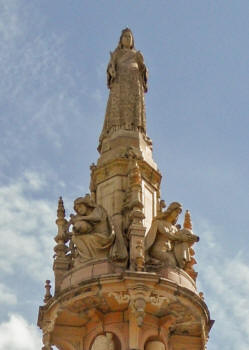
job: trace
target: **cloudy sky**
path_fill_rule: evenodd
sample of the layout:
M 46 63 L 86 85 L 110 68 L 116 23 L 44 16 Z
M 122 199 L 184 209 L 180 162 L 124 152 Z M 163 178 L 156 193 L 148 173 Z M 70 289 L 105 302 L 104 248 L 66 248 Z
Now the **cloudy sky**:
M 149 70 L 149 91 L 146 97 L 148 134 L 153 140 L 155 159 L 163 176 L 162 195 L 168 204 L 176 200 L 191 211 L 195 233 L 202 237 L 196 248 L 199 291 L 203 292 L 215 323 L 210 335 L 208 350 L 249 350 L 249 258 L 248 229 L 249 187 L 248 183 L 249 125 L 249 28 L 248 24 L 249 0 L 187 0 L 165 1 L 71 0 L 0 0 L 0 204 L 1 249 L 0 254 L 0 350 L 35 350 L 41 347 L 41 334 L 36 325 L 38 306 L 43 303 L 44 281 L 52 278 L 53 238 L 56 234 L 55 222 L 58 196 L 63 196 L 68 215 L 72 211 L 72 201 L 89 190 L 89 165 L 97 160 L 97 142 L 102 126 L 108 94 L 105 73 L 110 51 L 116 47 L 121 29 L 128 26 L 134 31 L 136 48 L 142 51 Z

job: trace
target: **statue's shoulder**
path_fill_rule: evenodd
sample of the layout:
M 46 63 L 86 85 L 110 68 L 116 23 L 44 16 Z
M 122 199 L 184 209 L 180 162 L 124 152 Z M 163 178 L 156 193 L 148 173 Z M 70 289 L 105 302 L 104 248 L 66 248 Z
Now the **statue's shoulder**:
M 101 205 L 96 205 L 96 206 L 93 211 L 93 213 L 94 213 L 98 214 L 103 217 L 104 216 L 108 216 L 106 209 Z
M 120 49 L 119 47 L 117 48 L 112 52 L 111 50 L 110 55 L 110 59 L 111 61 L 115 61 L 116 59 L 122 55 L 122 49 Z
M 143 57 L 143 53 L 142 55 L 141 51 L 137 50 L 139 51 L 134 50 L 137 57 L 143 60 L 144 58 Z
M 161 217 L 158 221 L 160 227 L 168 228 L 171 229 L 171 225 L 172 226 L 169 222 L 162 218 Z
M 159 231 L 161 229 L 172 232 L 176 232 L 177 230 L 177 228 L 169 222 L 162 217 L 158 218 L 160 219 L 157 219 Z

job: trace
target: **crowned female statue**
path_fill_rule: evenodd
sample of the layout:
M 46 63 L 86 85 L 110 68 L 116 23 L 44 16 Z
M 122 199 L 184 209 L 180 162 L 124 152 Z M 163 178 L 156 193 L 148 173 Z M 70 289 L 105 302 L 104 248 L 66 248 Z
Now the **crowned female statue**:
M 107 69 L 107 85 L 110 90 L 103 129 L 100 138 L 100 150 L 103 139 L 108 136 L 114 131 L 119 129 L 141 131 L 142 133 L 146 133 L 146 121 L 145 114 L 144 93 L 147 92 L 147 84 L 148 72 L 142 55 L 140 51 L 136 51 L 134 45 L 134 38 L 130 29 L 127 28 L 122 31 L 118 45 L 114 52 L 110 53 L 111 57 Z

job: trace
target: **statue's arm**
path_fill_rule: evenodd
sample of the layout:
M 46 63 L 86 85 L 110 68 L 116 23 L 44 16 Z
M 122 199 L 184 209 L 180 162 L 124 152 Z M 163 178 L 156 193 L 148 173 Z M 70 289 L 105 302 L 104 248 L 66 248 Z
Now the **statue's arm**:
M 175 240 L 175 236 L 167 226 L 166 226 L 161 222 L 159 222 L 158 227 L 158 229 L 159 233 L 163 234 L 167 239 L 171 240 Z
M 183 229 L 177 231 L 175 237 L 176 240 L 184 242 L 198 242 L 200 238 L 187 229 L 183 228 Z
M 139 69 L 141 73 L 143 83 L 144 91 L 145 92 L 149 91 L 148 90 L 147 82 L 148 80 L 148 71 L 146 65 L 145 65 L 143 56 L 141 52 L 139 51 L 137 51 L 136 54 L 137 61 L 139 66 Z
M 116 77 L 116 62 L 115 64 L 116 58 L 116 53 L 114 52 L 110 52 L 110 60 L 107 67 L 107 85 L 109 89 L 111 88 L 112 84 Z
M 98 208 L 95 208 L 91 214 L 86 216 L 82 216 L 82 220 L 84 220 L 90 222 L 97 223 L 95 222 L 100 222 L 102 218 L 101 209 L 97 207 Z

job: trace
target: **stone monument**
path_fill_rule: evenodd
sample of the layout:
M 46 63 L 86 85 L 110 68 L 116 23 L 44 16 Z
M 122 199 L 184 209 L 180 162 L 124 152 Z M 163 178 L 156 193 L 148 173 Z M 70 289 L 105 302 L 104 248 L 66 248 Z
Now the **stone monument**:
M 100 154 L 97 164 L 91 164 L 90 193 L 74 200 L 74 214 L 66 217 L 63 200 L 59 198 L 56 223 L 58 228 L 56 240 L 53 270 L 55 278 L 53 296 L 50 292 L 50 281 L 46 281 L 44 303 L 39 309 L 38 324 L 43 333 L 43 350 L 52 350 L 54 345 L 61 350 L 205 350 L 212 322 L 202 294 L 197 291 L 194 253 L 193 246 L 200 239 L 192 230 L 190 212 L 186 211 L 182 228 L 177 222 L 183 209 L 180 203 L 174 202 L 167 206 L 160 196 L 161 175 L 152 157 L 152 143 L 146 132 L 146 121 L 144 95 L 147 91 L 148 72 L 141 52 L 135 49 L 134 38 L 130 29 L 126 28 L 122 31 L 117 48 L 110 55 L 110 61 L 107 68 L 107 85 L 110 90 L 103 127 L 99 140 L 98 150 Z

